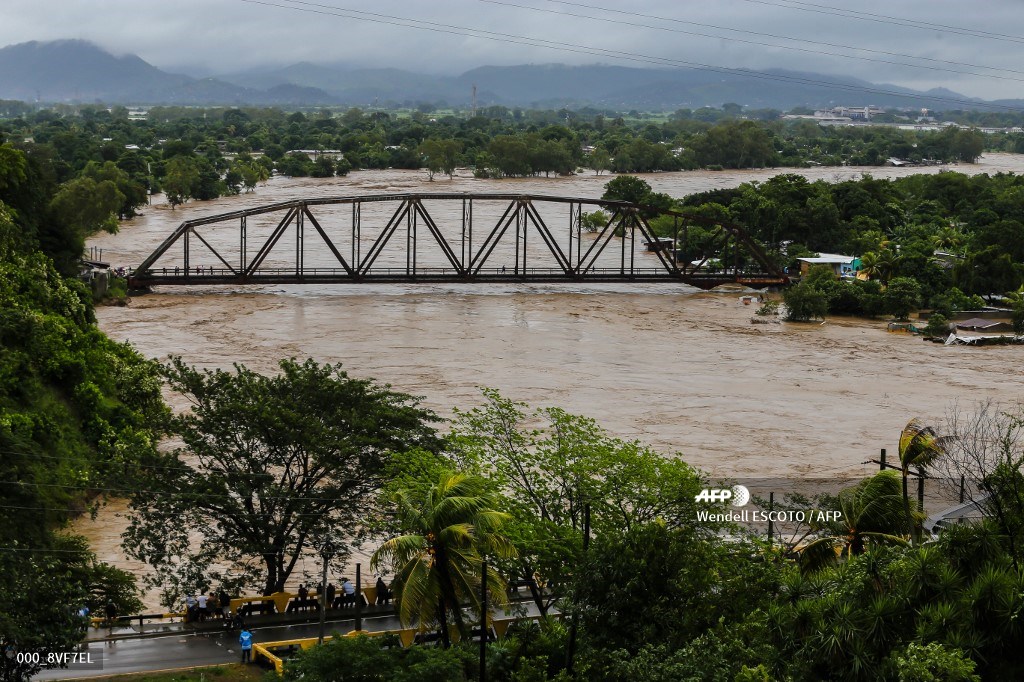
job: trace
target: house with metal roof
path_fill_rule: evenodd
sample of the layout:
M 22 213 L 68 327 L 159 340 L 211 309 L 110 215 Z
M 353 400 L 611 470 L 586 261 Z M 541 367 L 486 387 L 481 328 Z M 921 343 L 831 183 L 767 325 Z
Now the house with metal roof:
M 821 253 L 815 257 L 797 258 L 801 265 L 801 275 L 806 275 L 810 267 L 817 265 L 826 265 L 830 266 L 838 277 L 847 276 L 855 276 L 856 272 L 860 270 L 861 261 L 858 257 L 836 254 Z

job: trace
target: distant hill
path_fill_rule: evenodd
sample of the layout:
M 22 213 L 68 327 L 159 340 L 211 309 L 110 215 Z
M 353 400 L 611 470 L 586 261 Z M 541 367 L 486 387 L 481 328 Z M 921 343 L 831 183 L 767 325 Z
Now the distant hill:
M 48 102 L 86 102 L 166 104 L 263 104 L 334 103 L 334 99 L 325 93 L 309 89 L 288 88 L 261 91 L 243 87 L 213 78 L 198 79 L 163 71 L 134 55 L 116 56 L 89 42 L 78 40 L 64 40 L 49 42 L 29 42 L 0 48 L 0 98 Z
M 469 105 L 473 85 L 477 86 L 478 105 L 573 107 L 588 105 L 619 110 L 670 110 L 736 103 L 752 108 L 790 109 L 796 106 L 820 107 L 838 104 L 915 107 L 935 109 L 970 108 L 948 100 L 982 103 L 951 91 L 938 89 L 923 93 L 892 85 L 879 85 L 847 77 L 777 70 L 747 73 L 691 69 L 636 68 L 604 65 L 570 66 L 560 64 L 480 67 L 456 76 L 435 76 L 388 68 L 366 69 L 302 62 L 281 68 L 259 69 L 202 79 L 165 72 L 134 55 L 116 56 L 91 43 L 77 40 L 31 42 L 0 48 L 0 99 L 52 102 L 93 102 L 137 104 L 260 105 L 348 105 L 440 103 L 458 106 Z M 906 99 L 898 94 L 916 95 Z

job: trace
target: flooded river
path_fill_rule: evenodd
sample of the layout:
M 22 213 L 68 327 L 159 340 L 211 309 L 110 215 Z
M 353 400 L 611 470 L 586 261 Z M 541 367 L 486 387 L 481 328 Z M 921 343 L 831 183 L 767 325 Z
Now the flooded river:
M 752 324 L 753 307 L 742 304 L 738 291 L 705 293 L 679 285 L 523 286 L 499 285 L 397 286 L 370 285 L 296 286 L 229 291 L 167 289 L 133 299 L 128 307 L 102 307 L 97 312 L 101 328 L 114 339 L 130 341 L 142 354 L 162 359 L 174 353 L 201 367 L 228 367 L 235 362 L 271 372 L 279 358 L 290 356 L 343 363 L 352 375 L 373 378 L 415 395 L 442 415 L 479 404 L 482 385 L 535 405 L 554 405 L 592 417 L 617 437 L 641 440 L 720 476 L 835 476 L 868 474 L 874 467 L 862 463 L 884 446 L 894 451 L 900 430 L 912 416 L 937 421 L 956 398 L 962 404 L 985 398 L 1020 399 L 1024 347 L 945 347 L 887 331 L 883 322 L 832 318 L 824 325 Z M 92 241 L 115 266 L 135 266 L 184 219 L 296 198 L 409 191 L 517 192 L 598 198 L 609 176 L 583 175 L 565 179 L 481 180 L 465 175 L 428 182 L 423 172 L 392 170 L 360 172 L 328 180 L 275 178 L 254 193 L 171 209 L 156 203 L 114 235 L 104 235 Z M 663 173 L 644 176 L 655 190 L 678 196 L 791 172 L 831 181 L 859 177 L 863 171 L 880 178 L 907 175 L 912 169 L 832 169 Z M 88 536 L 101 558 L 129 568 L 118 546 L 124 523 L 113 504 L 96 521 L 80 520 L 74 530 Z M 953 168 L 963 172 L 1024 171 L 1024 157 L 998 154 L 984 157 L 981 164 Z

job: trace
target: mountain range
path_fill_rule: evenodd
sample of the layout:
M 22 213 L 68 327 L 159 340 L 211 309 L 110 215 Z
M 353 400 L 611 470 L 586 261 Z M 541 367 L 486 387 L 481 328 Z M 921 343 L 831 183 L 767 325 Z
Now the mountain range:
M 475 86 L 478 106 L 498 105 L 548 108 L 592 106 L 617 110 L 670 110 L 736 103 L 752 108 L 790 109 L 797 106 L 866 105 L 938 109 L 967 108 L 985 103 L 942 88 L 921 92 L 894 85 L 880 85 L 848 77 L 777 70 L 758 71 L 636 68 L 604 65 L 570 66 L 560 64 L 480 67 L 456 76 L 435 76 L 388 68 L 350 68 L 343 64 L 315 64 L 304 62 L 278 68 L 262 68 L 204 78 L 166 72 L 133 55 L 117 56 L 89 42 L 77 40 L 20 43 L 0 49 L 0 98 L 44 103 L 167 104 L 190 105 L 412 105 L 426 103 L 468 106 Z

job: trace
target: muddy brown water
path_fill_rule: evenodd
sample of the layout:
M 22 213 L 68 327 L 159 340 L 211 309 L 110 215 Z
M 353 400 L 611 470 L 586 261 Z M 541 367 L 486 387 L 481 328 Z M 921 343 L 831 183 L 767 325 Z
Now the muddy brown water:
M 290 356 L 343 363 L 352 375 L 374 378 L 417 396 L 442 415 L 480 404 L 480 386 L 495 387 L 511 398 L 591 416 L 615 436 L 643 441 L 716 475 L 737 477 L 858 476 L 875 470 L 864 462 L 884 446 L 894 451 L 900 430 L 912 416 L 938 421 L 955 399 L 964 405 L 980 399 L 1019 400 L 1024 347 L 946 347 L 886 331 L 884 322 L 831 318 L 824 324 L 751 324 L 754 307 L 741 303 L 739 290 L 704 293 L 674 283 L 638 286 L 386 285 L 296 286 L 206 290 L 166 289 L 132 299 L 129 306 L 98 308 L 100 327 L 114 339 L 129 341 L 144 355 L 163 359 L 172 353 L 203 367 L 227 367 L 237 361 L 262 371 L 273 371 L 279 358 Z M 328 180 L 275 178 L 253 193 L 171 209 L 157 202 L 114 234 L 91 240 L 115 266 L 135 266 L 185 219 L 302 197 L 413 191 L 517 192 L 598 198 L 610 177 L 587 175 L 556 179 L 480 180 L 465 174 L 428 182 L 424 172 L 391 170 L 359 172 Z M 643 177 L 657 190 L 678 196 L 791 172 L 831 181 L 861 176 L 896 177 L 915 172 L 936 172 L 940 169 L 824 168 L 651 174 Z M 94 520 L 76 520 L 73 530 L 86 536 L 101 559 L 140 573 L 143 567 L 126 560 L 120 547 L 124 504 L 115 500 Z M 976 165 L 951 168 L 966 173 L 1024 172 L 1024 156 L 993 153 Z M 306 573 L 314 573 L 319 561 L 306 559 Z

